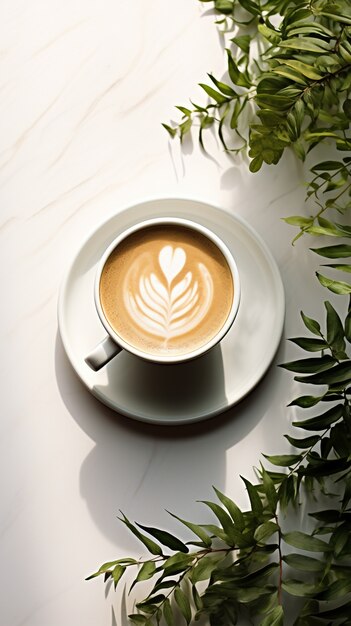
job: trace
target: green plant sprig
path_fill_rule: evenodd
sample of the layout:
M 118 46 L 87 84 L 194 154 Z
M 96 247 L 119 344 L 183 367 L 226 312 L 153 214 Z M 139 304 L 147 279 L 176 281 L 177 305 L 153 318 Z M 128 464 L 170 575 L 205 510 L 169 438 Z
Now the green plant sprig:
M 235 31 L 235 37 L 229 28 L 227 54 L 227 79 L 220 80 L 209 74 L 212 85 L 199 83 L 211 101 L 206 105 L 192 104 L 193 108 L 177 107 L 184 115 L 177 126 L 163 125 L 173 138 L 179 135 L 181 142 L 194 126 L 198 128 L 200 146 L 205 150 L 204 132 L 216 125 L 220 142 L 227 154 L 249 153 L 251 172 L 256 172 L 265 164 L 277 164 L 286 149 L 291 147 L 300 159 L 305 160 L 307 154 L 322 142 L 328 142 L 339 151 L 350 151 L 351 141 L 349 130 L 351 115 L 351 9 L 347 0 L 331 3 L 326 0 L 292 2 L 286 1 L 226 0 L 214 2 L 214 7 L 228 25 L 228 20 Z M 346 215 L 351 207 L 350 194 L 351 187 L 350 156 L 342 160 L 317 163 L 312 169 L 313 178 L 308 185 L 307 199 L 316 199 L 316 210 L 309 216 L 292 216 L 285 221 L 300 228 L 294 241 L 304 234 L 322 234 L 321 229 L 328 229 L 322 220 L 335 211 Z M 320 204 L 319 193 L 327 191 L 326 204 Z M 331 236 L 337 236 L 337 229 L 330 229 Z M 251 19 L 243 19 L 243 13 Z M 261 51 L 257 60 L 257 49 Z M 344 271 L 350 270 L 339 266 Z
M 225 150 L 230 151 L 223 133 L 225 122 L 229 120 L 229 135 L 234 139 L 238 131 L 245 138 L 251 160 L 250 171 L 258 171 L 263 163 L 276 164 L 287 147 L 292 146 L 298 157 L 304 160 L 308 152 L 321 142 L 332 139 L 340 150 L 349 150 L 351 139 L 347 134 L 351 116 L 351 101 L 349 97 L 351 86 L 351 10 L 346 0 L 340 0 L 332 5 L 326 1 L 312 2 L 302 0 L 298 2 L 262 2 L 239 0 L 234 2 L 214 2 L 216 10 L 230 19 L 236 32 L 234 37 L 230 37 L 227 49 L 227 72 L 228 78 L 225 82 L 209 75 L 213 85 L 200 84 L 211 100 L 207 105 L 194 104 L 192 108 L 178 107 L 184 116 L 178 126 L 164 125 L 172 137 L 179 135 L 181 140 L 191 128 L 196 119 L 199 123 L 199 141 L 203 146 L 203 131 L 217 123 L 219 137 Z M 238 8 L 253 18 L 247 23 L 236 17 Z M 262 50 L 257 63 L 257 49 Z M 244 131 L 238 129 L 243 119 Z M 328 11 L 333 5 L 334 14 Z
M 351 413 L 350 406 L 351 364 L 346 345 L 351 343 L 351 305 L 343 324 L 332 303 L 326 302 L 325 333 L 317 321 L 302 313 L 302 319 L 311 336 L 290 339 L 293 343 L 308 352 L 320 353 L 317 357 L 300 359 L 282 365 L 286 370 L 296 373 L 295 380 L 304 384 L 327 387 L 317 396 L 299 396 L 289 404 L 304 409 L 327 403 L 331 407 L 317 416 L 293 422 L 293 426 L 308 433 L 303 439 L 286 435 L 286 439 L 298 451 L 292 454 L 264 455 L 267 461 L 280 471 L 272 471 L 261 465 L 257 471 L 258 481 L 255 485 L 243 477 L 251 508 L 244 512 L 226 495 L 215 489 L 219 503 L 207 501 L 203 502 L 214 514 L 218 524 L 195 524 L 172 515 L 191 531 L 195 538 L 187 544 L 166 531 L 131 523 L 124 515 L 121 519 L 153 556 L 141 562 L 128 558 L 105 563 L 92 577 L 103 575 L 105 580 L 113 580 L 116 587 L 127 567 L 136 566 L 139 570 L 131 585 L 131 590 L 138 582 L 153 580 L 151 592 L 136 605 L 137 611 L 129 616 L 132 624 L 172 624 L 178 611 L 188 625 L 205 613 L 209 617 L 211 625 L 226 626 L 237 623 L 240 616 L 247 614 L 260 618 L 264 626 L 284 624 L 284 594 L 307 599 L 295 623 L 301 626 L 326 622 L 311 620 L 325 613 L 328 619 L 345 620 L 349 616 L 351 585 L 350 581 L 351 563 Z M 285 530 L 282 522 L 289 507 L 296 507 L 304 492 L 312 494 L 317 501 L 320 493 L 334 502 L 329 508 L 308 513 L 315 524 L 312 533 Z M 339 488 L 339 496 L 329 492 L 330 484 Z M 338 608 L 329 609 L 329 602 L 338 600 Z M 318 560 L 305 552 L 322 555 Z M 199 583 L 206 588 L 199 591 Z M 335 503 L 339 497 L 340 509 Z

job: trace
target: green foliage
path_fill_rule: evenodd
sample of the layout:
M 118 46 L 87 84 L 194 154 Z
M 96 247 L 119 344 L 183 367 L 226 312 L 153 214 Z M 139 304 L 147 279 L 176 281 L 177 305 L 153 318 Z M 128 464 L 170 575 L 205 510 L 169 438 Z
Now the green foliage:
M 284 593 L 305 599 L 296 624 L 312 624 L 317 617 L 323 623 L 343 620 L 350 610 L 351 574 L 351 460 L 350 359 L 347 354 L 350 306 L 343 321 L 331 303 L 326 301 L 326 323 L 322 324 L 302 313 L 303 324 L 312 336 L 294 338 L 294 342 L 304 350 L 311 350 L 311 341 L 318 341 L 319 356 L 282 364 L 282 368 L 302 375 L 294 377 L 302 384 L 316 384 L 322 387 L 322 393 L 311 401 L 301 402 L 301 397 L 290 403 L 305 410 L 322 403 L 330 406 L 316 415 L 292 422 L 296 429 L 314 433 L 303 437 L 285 436 L 298 453 L 275 455 L 264 455 L 268 462 L 283 471 L 274 471 L 261 465 L 257 472 L 257 483 L 242 478 L 247 491 L 249 508 L 242 511 L 233 500 L 214 487 L 217 501 L 203 501 L 203 505 L 210 509 L 214 519 L 213 524 L 193 524 L 171 513 L 191 534 L 186 544 L 169 532 L 131 522 L 123 515 L 121 519 L 152 554 L 139 562 L 129 557 L 105 563 L 90 578 L 103 575 L 105 582 L 111 578 L 116 588 L 127 568 L 137 568 L 137 572 L 129 588 L 148 580 L 149 594 L 136 605 L 137 611 L 129 616 L 131 623 L 147 626 L 159 624 L 173 625 L 179 613 L 185 624 L 193 624 L 205 613 L 213 626 L 237 624 L 240 616 L 252 615 L 262 626 L 284 625 Z M 305 493 L 313 496 L 309 516 L 314 525 L 312 532 L 286 529 L 286 507 L 296 507 Z M 313 504 L 322 495 L 333 500 L 333 506 L 318 511 Z M 337 500 L 329 490 L 331 485 L 340 491 Z
M 205 150 L 204 132 L 215 125 L 222 145 L 227 154 L 237 154 L 245 150 L 250 158 L 249 170 L 254 174 L 264 165 L 278 164 L 286 148 L 292 149 L 300 160 L 304 161 L 308 153 L 321 143 L 328 143 L 342 153 L 351 149 L 351 136 L 349 132 L 351 117 L 351 25 L 349 0 L 340 0 L 332 3 L 328 0 L 224 0 L 212 3 L 220 18 L 217 22 L 221 26 L 228 45 L 226 49 L 227 71 L 221 80 L 209 74 L 212 85 L 199 83 L 209 99 L 207 104 L 191 104 L 191 108 L 177 107 L 183 115 L 179 125 L 163 125 L 172 138 L 179 136 L 181 140 L 192 129 L 198 128 L 200 146 Z M 336 238 L 351 237 L 351 228 L 326 218 L 328 214 L 344 215 L 351 209 L 351 156 L 342 156 L 338 159 L 316 163 L 311 171 L 312 175 L 307 188 L 307 201 L 315 203 L 314 214 L 307 216 L 296 215 L 284 218 L 286 222 L 300 229 L 294 241 L 306 233 L 313 235 L 328 235 Z M 351 292 L 349 283 L 344 279 L 318 272 L 317 277 L 321 284 L 335 294 L 344 295 Z M 328 264 L 334 273 L 351 273 L 351 263 Z M 341 256 L 337 256 L 337 246 L 333 258 L 350 258 L 349 246 L 340 243 Z M 322 193 L 325 199 L 322 205 L 320 197 Z
M 326 0 L 301 0 L 297 2 L 276 0 L 224 0 L 214 2 L 214 9 L 223 17 L 217 21 L 223 25 L 227 43 L 227 78 L 219 80 L 209 76 L 217 89 L 203 83 L 199 83 L 211 101 L 206 105 L 193 105 L 185 111 L 180 125 L 166 128 L 172 136 L 183 135 L 182 126 L 187 119 L 192 119 L 201 129 L 201 122 L 210 114 L 220 126 L 225 109 L 228 120 L 232 118 L 230 138 L 233 148 L 227 148 L 226 142 L 222 141 L 225 150 L 239 150 L 247 146 L 251 160 L 250 171 L 256 171 L 264 164 L 278 163 L 286 147 L 291 146 L 303 161 L 308 152 L 321 142 L 333 140 L 339 150 L 349 150 L 351 138 L 347 133 L 351 116 L 351 27 L 349 0 L 331 3 Z M 324 181 L 328 191 L 345 187 L 348 175 L 348 168 L 343 161 L 330 161 L 323 167 L 313 171 L 318 182 L 318 171 L 331 171 L 330 179 Z M 240 140 L 240 149 L 235 146 L 235 138 Z M 310 190 L 313 193 L 315 179 Z M 189 123 L 185 132 L 191 129 Z

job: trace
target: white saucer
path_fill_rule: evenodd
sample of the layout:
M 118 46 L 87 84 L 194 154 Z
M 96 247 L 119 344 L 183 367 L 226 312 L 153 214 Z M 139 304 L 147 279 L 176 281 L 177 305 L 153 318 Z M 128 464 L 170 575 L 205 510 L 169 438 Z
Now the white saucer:
M 120 413 L 144 422 L 172 425 L 199 421 L 216 415 L 242 400 L 256 385 L 266 372 L 274 357 L 282 335 L 285 307 L 283 286 L 276 262 L 260 236 L 244 221 L 204 202 L 185 199 L 157 199 L 139 203 L 110 218 L 95 230 L 77 253 L 66 275 L 59 296 L 58 314 L 60 334 L 68 357 L 77 374 L 90 391 L 101 401 Z M 94 307 L 94 281 L 97 264 L 106 247 L 123 230 L 145 219 L 167 215 L 191 219 L 206 226 L 220 236 L 233 253 L 240 273 L 242 288 L 241 304 L 234 324 L 221 343 L 205 355 L 193 361 L 177 365 L 160 365 L 148 363 L 123 351 L 98 372 L 94 372 L 84 361 L 94 346 L 102 340 L 106 334 Z

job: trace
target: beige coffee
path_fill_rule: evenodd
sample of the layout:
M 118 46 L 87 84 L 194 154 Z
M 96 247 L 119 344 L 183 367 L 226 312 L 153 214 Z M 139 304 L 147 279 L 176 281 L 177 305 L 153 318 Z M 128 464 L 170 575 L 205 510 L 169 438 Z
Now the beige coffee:
M 220 249 L 204 235 L 184 225 L 150 225 L 128 236 L 116 247 L 107 260 L 102 271 L 99 290 L 102 309 L 110 325 L 123 340 L 138 350 L 154 356 L 180 356 L 198 349 L 211 340 L 221 329 L 227 320 L 233 302 L 234 290 L 232 275 L 227 261 Z

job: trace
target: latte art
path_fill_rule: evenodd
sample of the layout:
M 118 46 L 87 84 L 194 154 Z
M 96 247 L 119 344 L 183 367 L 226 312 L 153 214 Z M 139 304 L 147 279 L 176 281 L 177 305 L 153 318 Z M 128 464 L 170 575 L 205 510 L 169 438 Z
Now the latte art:
M 209 309 L 213 296 L 213 282 L 209 272 L 203 263 L 198 263 L 199 279 L 195 280 L 192 272 L 188 271 L 183 278 L 178 278 L 186 263 L 186 254 L 182 247 L 174 248 L 170 245 L 165 245 L 159 252 L 158 261 L 164 280 L 160 280 L 153 271 L 148 275 L 144 275 L 140 262 L 136 261 L 127 274 L 125 282 L 126 286 L 124 303 L 132 319 L 143 329 L 166 340 L 176 337 L 191 331 L 202 321 Z M 138 286 L 138 292 L 134 294 L 128 285 L 130 277 L 138 272 L 140 276 Z M 199 280 L 203 285 L 203 298 L 199 294 Z
M 234 290 L 232 274 L 225 256 L 215 243 L 197 230 L 177 223 L 146 226 L 130 234 L 118 244 L 106 261 L 100 276 L 99 293 L 101 307 L 108 322 L 118 336 L 127 344 L 148 355 L 162 356 L 185 355 L 203 347 L 219 333 L 229 316 L 233 302 Z

